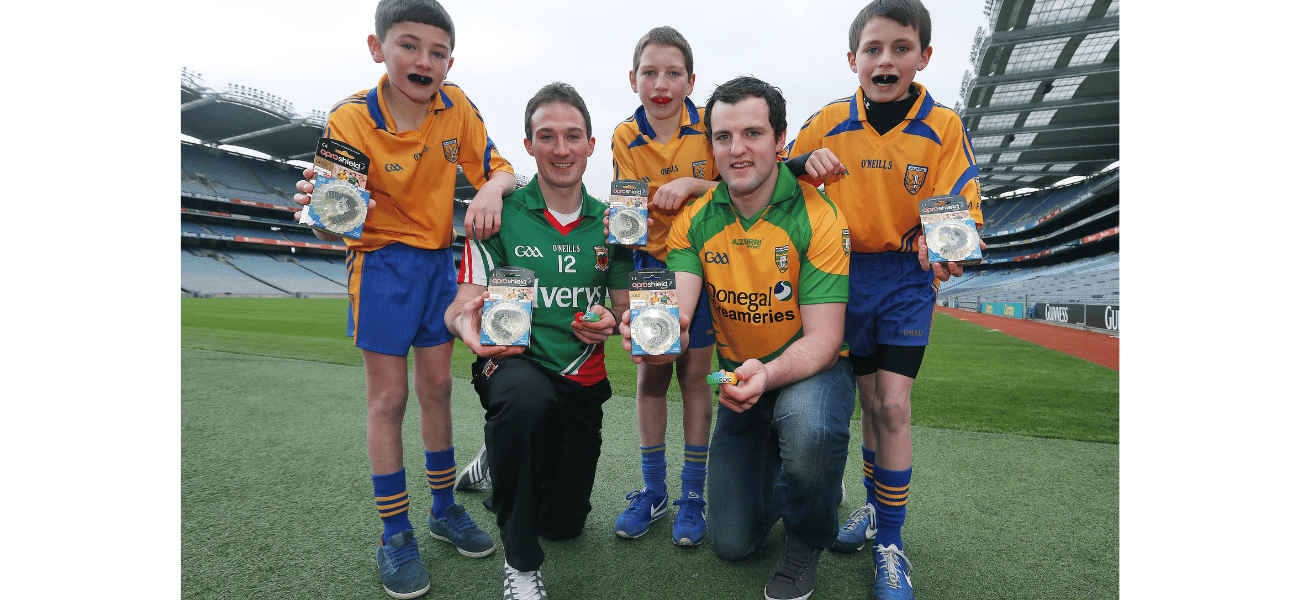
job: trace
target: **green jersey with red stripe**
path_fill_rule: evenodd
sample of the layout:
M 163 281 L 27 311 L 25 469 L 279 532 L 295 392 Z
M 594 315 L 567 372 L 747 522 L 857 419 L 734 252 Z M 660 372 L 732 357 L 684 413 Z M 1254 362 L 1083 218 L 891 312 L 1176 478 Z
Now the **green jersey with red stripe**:
M 531 344 L 522 355 L 541 366 L 586 386 L 606 378 L 603 344 L 585 344 L 576 337 L 570 325 L 576 313 L 604 303 L 610 289 L 627 289 L 632 266 L 630 249 L 606 243 L 603 221 L 606 205 L 587 194 L 584 187 L 579 219 L 567 225 L 561 225 L 548 211 L 536 178 L 532 182 L 505 198 L 501 216 L 502 230 L 484 241 L 466 240 L 458 282 L 487 286 L 489 273 L 499 266 L 520 266 L 535 272 L 538 287 L 532 319 Z

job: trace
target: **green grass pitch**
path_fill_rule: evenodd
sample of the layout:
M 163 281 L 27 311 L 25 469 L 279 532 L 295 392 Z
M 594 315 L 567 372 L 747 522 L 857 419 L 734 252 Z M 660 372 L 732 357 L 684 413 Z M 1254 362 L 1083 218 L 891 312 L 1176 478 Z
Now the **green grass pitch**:
M 369 482 L 364 433 L 364 379 L 359 352 L 344 335 L 346 301 L 313 299 L 183 299 L 182 303 L 181 578 L 183 598 L 384 598 L 373 560 L 380 530 Z M 945 599 L 1118 598 L 1118 373 L 940 314 L 913 395 L 915 466 L 905 539 L 919 597 Z M 586 531 L 574 541 L 544 544 L 548 558 L 541 571 L 553 598 L 757 598 L 779 551 L 780 524 L 756 555 L 732 564 L 713 557 L 710 540 L 695 550 L 676 547 L 668 540 L 673 510 L 638 541 L 617 540 L 611 529 L 627 492 L 640 486 L 634 395 L 635 370 L 617 343 L 610 343 L 608 360 L 615 396 L 605 405 L 604 445 Z M 434 583 L 428 598 L 500 598 L 502 554 L 469 560 L 421 530 L 430 503 L 419 467 L 423 461 L 413 400 L 404 431 L 413 522 Z M 454 355 L 453 417 L 458 466 L 472 459 L 482 440 L 482 410 L 466 379 L 471 355 L 462 345 Z M 816 599 L 867 598 L 872 570 L 869 553 L 842 555 L 826 552 L 820 562 Z M 855 420 L 845 473 L 849 498 L 840 510 L 842 519 L 862 502 L 859 431 Z M 680 403 L 669 402 L 669 492 L 681 467 Z M 482 493 L 457 494 L 477 522 L 499 541 L 492 515 L 481 507 Z

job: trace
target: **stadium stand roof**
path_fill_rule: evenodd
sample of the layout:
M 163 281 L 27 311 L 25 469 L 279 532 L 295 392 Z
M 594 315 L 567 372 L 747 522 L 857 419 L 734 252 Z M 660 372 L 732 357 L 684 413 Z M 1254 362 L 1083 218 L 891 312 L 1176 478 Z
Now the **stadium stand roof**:
M 977 30 L 971 53 L 976 73 L 967 72 L 963 80 L 958 109 L 970 134 L 980 172 L 983 195 L 995 196 L 1022 188 L 1045 188 L 1071 177 L 1097 175 L 1119 159 L 1119 0 L 985 0 L 985 14 L 989 17 L 991 31 Z

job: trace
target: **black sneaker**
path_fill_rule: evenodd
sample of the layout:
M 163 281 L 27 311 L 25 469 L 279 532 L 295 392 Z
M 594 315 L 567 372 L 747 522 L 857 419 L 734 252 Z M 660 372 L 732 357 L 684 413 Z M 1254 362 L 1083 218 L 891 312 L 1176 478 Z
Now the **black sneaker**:
M 770 575 L 764 591 L 764 600 L 805 600 L 811 596 L 815 585 L 818 563 L 822 549 L 810 547 L 794 535 L 787 533 L 782 553 L 774 569 Z

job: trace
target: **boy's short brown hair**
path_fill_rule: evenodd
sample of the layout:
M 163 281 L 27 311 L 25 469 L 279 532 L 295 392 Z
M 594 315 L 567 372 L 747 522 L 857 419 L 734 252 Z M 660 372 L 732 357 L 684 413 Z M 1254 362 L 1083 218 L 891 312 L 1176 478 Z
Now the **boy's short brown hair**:
M 647 45 L 655 44 L 676 47 L 682 52 L 688 77 L 693 74 L 693 55 L 689 44 L 681 33 L 672 27 L 668 26 L 660 26 L 652 29 L 641 38 L 636 45 L 633 58 L 634 72 L 639 69 L 640 57 Z
M 451 18 L 445 9 L 437 0 L 380 0 L 376 8 L 375 19 L 375 33 L 381 41 L 385 39 L 386 33 L 394 24 L 407 21 L 435 26 L 444 30 L 448 33 L 451 49 L 454 50 L 455 40 L 455 31 Z
M 878 16 L 888 18 L 902 25 L 915 27 L 918 31 L 921 50 L 930 46 L 931 36 L 931 16 L 920 0 L 874 0 L 860 11 L 849 28 L 849 53 L 857 53 L 862 30 L 870 19 Z

